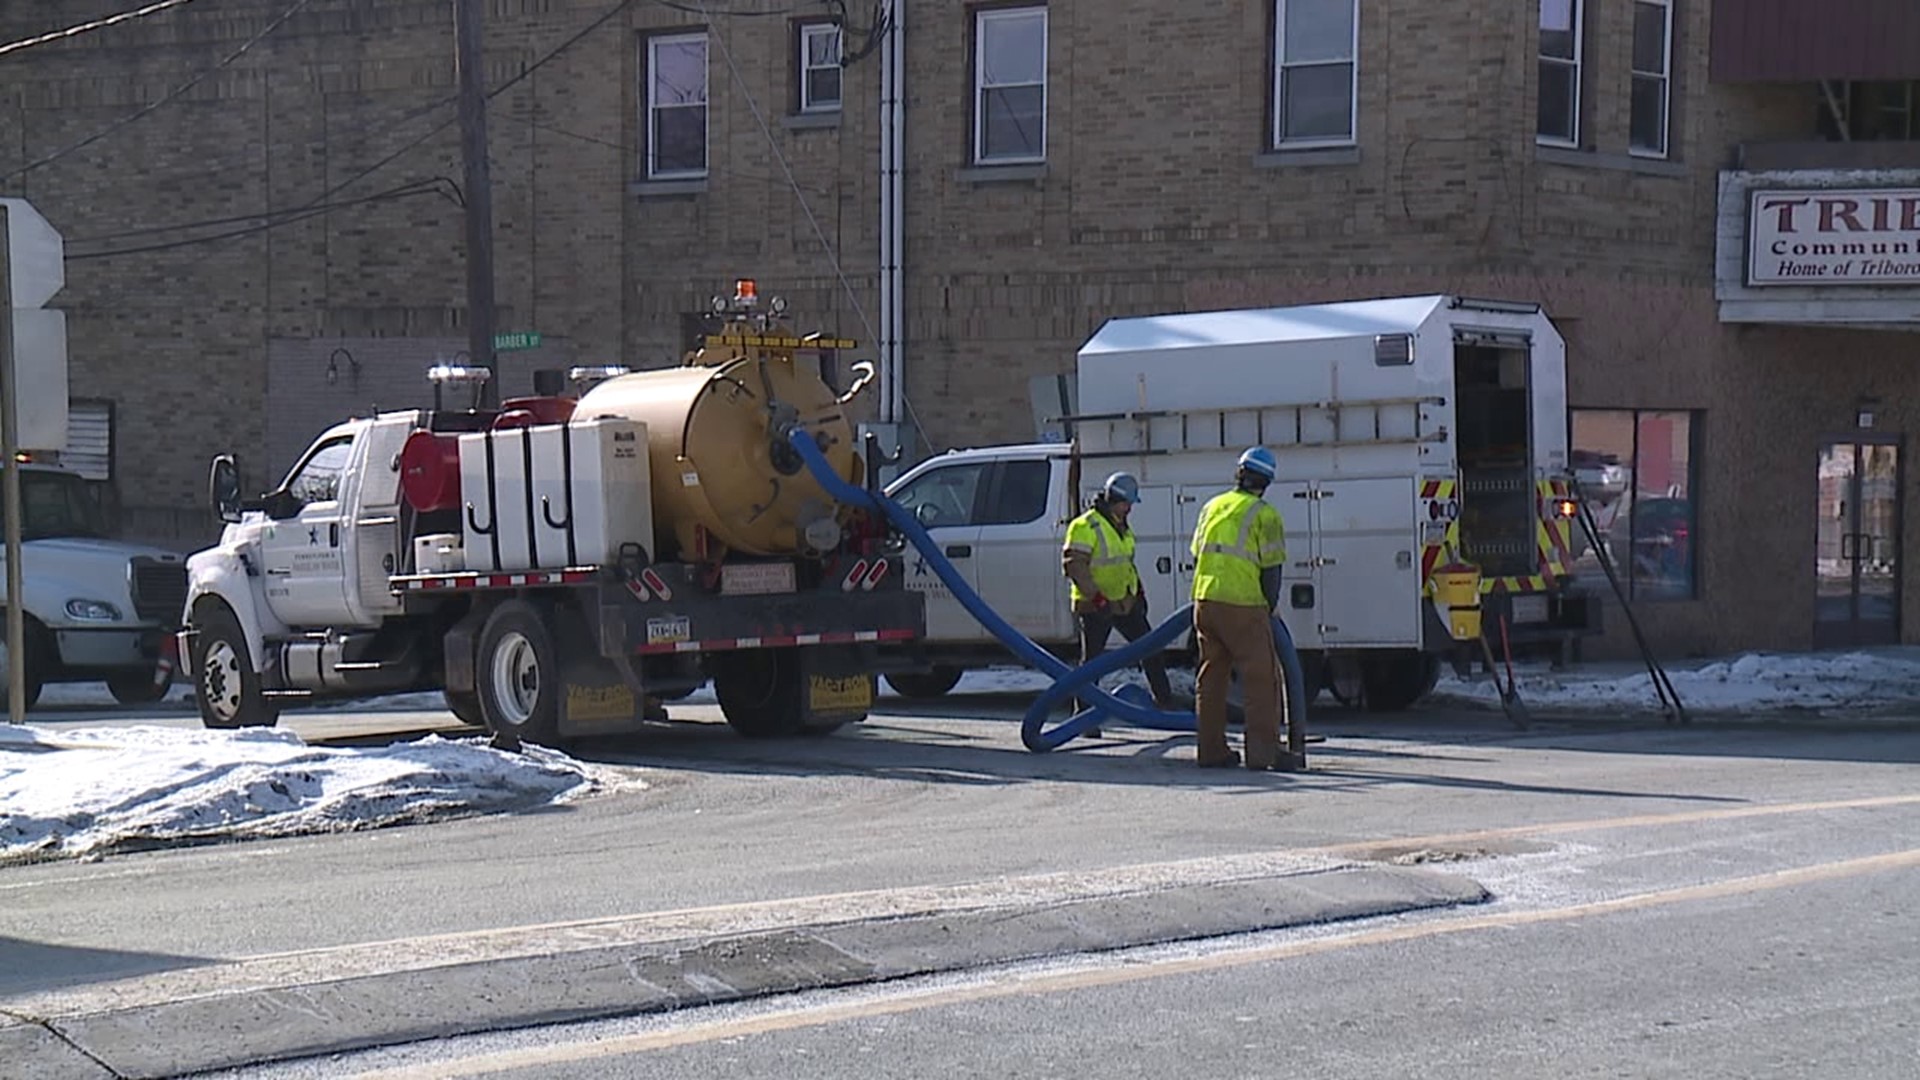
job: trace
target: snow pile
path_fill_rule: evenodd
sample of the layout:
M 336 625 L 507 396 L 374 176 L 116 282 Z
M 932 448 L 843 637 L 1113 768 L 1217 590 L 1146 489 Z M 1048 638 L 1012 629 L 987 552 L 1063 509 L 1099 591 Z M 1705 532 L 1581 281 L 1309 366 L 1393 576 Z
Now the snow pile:
M 1908 652 L 1855 652 L 1836 654 L 1749 654 L 1688 670 L 1670 669 L 1668 675 L 1682 703 L 1692 712 L 1751 712 L 1910 705 L 1920 703 L 1920 654 Z M 1530 706 L 1577 710 L 1658 711 L 1659 700 L 1649 676 L 1644 673 L 1622 677 L 1580 677 L 1571 673 L 1517 672 L 1520 697 Z M 1433 696 L 1498 706 L 1499 692 L 1490 680 L 1464 682 L 1444 677 Z
M 202 731 L 148 726 L 65 730 L 0 724 L 0 864 L 54 856 L 83 856 L 131 846 L 233 838 L 263 838 L 364 829 L 469 814 L 506 812 L 565 802 L 604 790 L 645 786 L 628 774 L 585 764 L 553 751 L 530 746 L 521 755 L 492 750 L 482 738 L 447 740 L 436 736 L 374 749 L 310 747 L 292 733 L 278 730 Z

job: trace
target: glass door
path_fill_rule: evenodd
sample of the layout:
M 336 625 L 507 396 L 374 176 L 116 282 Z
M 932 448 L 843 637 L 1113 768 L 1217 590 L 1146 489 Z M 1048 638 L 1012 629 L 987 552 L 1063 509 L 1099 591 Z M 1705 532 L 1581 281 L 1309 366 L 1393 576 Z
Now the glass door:
M 1900 445 L 1890 440 L 1834 442 L 1822 447 L 1819 464 L 1815 568 L 1816 575 L 1815 648 L 1834 648 L 1898 643 L 1899 639 L 1899 555 L 1901 544 Z

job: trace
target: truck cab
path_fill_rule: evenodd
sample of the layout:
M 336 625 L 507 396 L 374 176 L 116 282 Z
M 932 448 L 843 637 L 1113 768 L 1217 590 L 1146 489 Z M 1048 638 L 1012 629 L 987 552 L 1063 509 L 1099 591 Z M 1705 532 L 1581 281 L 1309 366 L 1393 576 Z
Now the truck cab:
M 169 637 L 179 624 L 186 592 L 186 572 L 182 556 L 169 551 L 111 540 L 99 507 L 80 474 L 38 463 L 21 465 L 21 530 L 26 699 L 32 708 L 46 684 L 103 682 L 116 700 L 129 705 L 158 701 L 172 684 Z M 0 575 L 0 602 L 5 602 L 5 578 Z

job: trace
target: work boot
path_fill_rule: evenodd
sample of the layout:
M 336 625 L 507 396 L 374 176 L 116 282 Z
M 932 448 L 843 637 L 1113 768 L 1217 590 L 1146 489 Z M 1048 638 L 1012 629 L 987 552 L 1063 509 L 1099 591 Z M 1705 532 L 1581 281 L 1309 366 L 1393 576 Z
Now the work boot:
M 1304 755 L 1297 755 L 1283 750 L 1278 753 L 1274 762 L 1256 771 L 1293 772 L 1302 772 L 1307 771 L 1307 763 Z
M 1197 763 L 1200 768 L 1225 768 L 1237 766 L 1241 761 L 1241 755 L 1236 751 L 1230 749 L 1226 757 L 1216 760 L 1198 760 Z

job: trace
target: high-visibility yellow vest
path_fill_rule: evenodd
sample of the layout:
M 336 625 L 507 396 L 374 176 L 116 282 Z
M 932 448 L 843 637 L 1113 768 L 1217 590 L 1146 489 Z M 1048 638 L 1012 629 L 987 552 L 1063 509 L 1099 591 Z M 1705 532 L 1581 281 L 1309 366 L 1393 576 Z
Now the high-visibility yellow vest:
M 1267 603 L 1260 585 L 1260 571 L 1285 563 L 1284 525 L 1278 511 L 1258 496 L 1237 489 L 1212 498 L 1203 509 L 1190 544 L 1195 563 L 1192 599 L 1267 608 Z
M 1140 580 L 1134 562 L 1135 538 L 1131 529 L 1122 534 L 1098 509 L 1090 509 L 1069 523 L 1062 550 L 1089 555 L 1090 573 L 1096 588 L 1110 600 L 1117 601 L 1139 591 Z M 1091 600 L 1075 583 L 1071 588 L 1071 599 L 1077 603 Z

